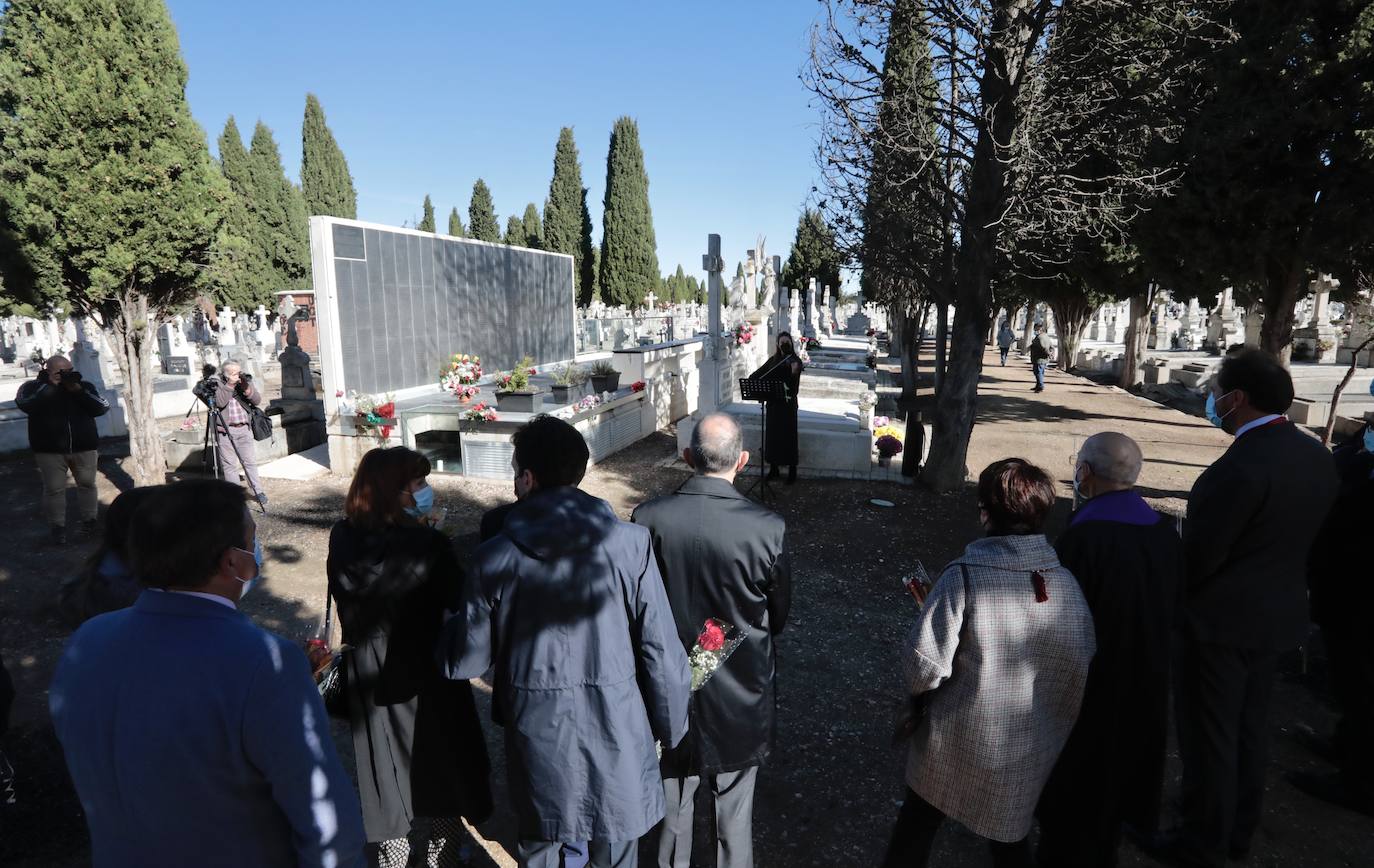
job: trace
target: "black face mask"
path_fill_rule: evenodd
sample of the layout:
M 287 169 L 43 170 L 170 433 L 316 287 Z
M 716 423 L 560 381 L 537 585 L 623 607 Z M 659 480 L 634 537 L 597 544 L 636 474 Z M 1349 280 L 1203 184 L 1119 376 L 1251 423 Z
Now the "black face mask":
M 779 352 L 784 355 L 792 353 L 793 348 L 792 344 L 789 342 L 783 342 L 779 344 Z

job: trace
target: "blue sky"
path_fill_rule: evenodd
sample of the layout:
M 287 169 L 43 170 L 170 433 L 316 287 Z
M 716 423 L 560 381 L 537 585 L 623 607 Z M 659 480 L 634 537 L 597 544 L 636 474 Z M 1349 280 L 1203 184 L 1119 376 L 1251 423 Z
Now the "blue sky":
M 816 115 L 798 78 L 819 4 L 806 0 L 761 0 L 754 2 L 407 2 L 398 3 L 169 0 L 189 71 L 188 99 L 213 148 L 228 115 L 233 113 L 246 140 L 258 118 L 274 130 L 289 177 L 299 179 L 300 128 L 306 91 L 317 93 L 354 176 L 360 219 L 396 225 L 419 218 L 424 194 L 432 195 L 441 229 L 455 204 L 465 221 L 473 181 L 481 176 L 492 190 L 502 225 L 529 202 L 544 206 L 559 127 L 573 125 L 598 241 L 608 141 L 614 119 L 626 113 L 639 121 L 662 272 L 669 273 L 678 264 L 698 275 L 707 233 L 720 233 L 730 271 L 761 234 L 768 236 L 768 254 L 785 256 L 816 173 L 813 160 Z

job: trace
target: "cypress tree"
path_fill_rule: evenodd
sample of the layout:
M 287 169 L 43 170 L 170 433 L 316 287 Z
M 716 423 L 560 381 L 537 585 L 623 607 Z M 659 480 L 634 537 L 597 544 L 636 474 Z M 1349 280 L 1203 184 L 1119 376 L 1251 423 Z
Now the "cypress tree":
M 588 192 L 587 188 L 583 188 L 581 194 L 581 237 L 579 242 L 576 269 L 578 284 L 578 305 L 589 306 L 598 295 L 597 278 L 599 271 L 599 251 L 592 241 L 592 221 L 587 202 Z
M 656 252 L 656 242 L 648 196 L 648 181 L 636 121 L 623 116 L 613 126 L 608 155 L 599 282 L 603 301 L 612 305 L 639 306 L 648 289 L 658 285 L 660 278 Z
M 326 122 L 323 110 L 314 93 L 307 93 L 302 132 L 301 187 L 308 215 L 325 215 L 352 219 L 356 218 L 356 193 L 346 160 Z
M 523 216 L 523 233 L 525 246 L 535 249 L 541 249 L 542 245 L 540 216 L 537 208 L 534 203 L 528 203 Z
M 543 249 L 574 256 L 574 291 L 578 304 L 585 306 L 591 302 L 594 293 L 595 275 L 591 254 L 590 217 L 586 204 L 586 190 L 583 186 L 580 163 L 572 129 L 564 126 L 560 132 L 554 155 L 553 173 L 544 209 L 542 239 Z
M 62 306 L 103 329 L 122 378 L 131 460 L 126 466 L 138 486 L 165 482 L 164 446 L 153 413 L 152 355 L 158 325 L 207 290 L 213 251 L 222 231 L 230 191 L 211 161 L 204 132 L 192 117 L 185 98 L 187 71 L 163 0 L 10 0 L 0 14 L 0 215 L 0 264 L 6 294 L 46 309 Z
M 468 232 L 471 238 L 498 243 L 501 239 L 501 234 L 490 191 L 484 181 L 479 178 L 474 185 L 469 208 Z
M 460 238 L 465 237 L 465 230 L 456 207 L 452 207 L 448 220 L 448 235 Z
M 522 247 L 527 246 L 523 221 L 518 216 L 512 215 L 508 219 L 505 232 L 502 238 L 502 243 L 509 245 Z
M 436 232 L 435 212 L 429 195 L 426 193 L 423 203 L 423 215 L 421 220 L 417 227 L 420 231 L 431 232 Z
M 309 233 L 305 202 L 301 191 L 286 178 L 278 148 L 268 127 L 260 121 L 256 126 L 249 153 L 252 177 L 252 202 L 263 227 L 266 243 L 265 251 L 270 260 L 274 282 L 265 289 L 270 292 L 302 288 L 307 284 L 309 271 Z
M 827 285 L 833 293 L 838 293 L 840 286 L 840 269 L 841 255 L 838 251 L 834 234 L 819 211 L 808 208 L 800 216 L 793 244 L 783 268 L 782 284 L 801 293 L 807 289 L 810 278 L 816 278 L 817 302 Z
M 235 119 L 230 116 L 218 141 L 221 173 L 228 184 L 230 194 L 226 209 L 224 232 L 235 241 L 231 244 L 221 244 L 214 277 L 214 293 L 218 301 L 244 311 L 271 300 L 274 277 L 269 252 L 270 244 L 264 224 L 259 218 L 253 199 L 255 194 L 251 159 L 243 144 Z

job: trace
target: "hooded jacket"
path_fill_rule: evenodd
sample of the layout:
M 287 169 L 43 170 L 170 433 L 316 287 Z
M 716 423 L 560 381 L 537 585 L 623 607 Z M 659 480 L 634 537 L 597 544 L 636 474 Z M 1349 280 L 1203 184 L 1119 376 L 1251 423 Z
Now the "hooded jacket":
M 16 406 L 28 416 L 28 432 L 31 451 L 38 453 L 71 454 L 98 449 L 98 435 L 95 418 L 108 413 L 109 405 L 90 382 L 82 381 L 80 390 L 72 392 L 49 382 L 44 371 L 38 378 L 22 384 L 16 396 Z
M 646 529 L 619 520 L 608 503 L 568 486 L 535 492 L 511 510 L 500 533 L 476 549 L 462 609 L 447 621 L 439 649 L 448 678 L 471 679 L 493 667 L 494 710 L 504 725 L 510 794 L 523 840 L 627 842 L 640 837 L 664 816 L 664 801 L 654 742 L 674 747 L 686 732 L 690 673 Z

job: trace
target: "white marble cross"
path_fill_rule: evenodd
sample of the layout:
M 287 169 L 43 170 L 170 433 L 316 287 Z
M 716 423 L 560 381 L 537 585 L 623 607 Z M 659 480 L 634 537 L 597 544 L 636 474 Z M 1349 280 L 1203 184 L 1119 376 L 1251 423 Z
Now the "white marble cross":
M 267 329 L 267 318 L 269 313 L 265 307 L 260 304 L 254 312 L 257 321 L 256 328 L 259 331 Z
M 652 290 L 644 297 L 644 302 L 648 310 L 655 310 L 655 305 L 658 299 L 657 295 Z

